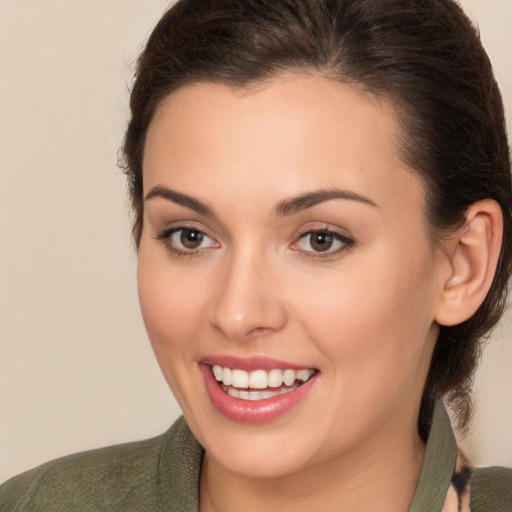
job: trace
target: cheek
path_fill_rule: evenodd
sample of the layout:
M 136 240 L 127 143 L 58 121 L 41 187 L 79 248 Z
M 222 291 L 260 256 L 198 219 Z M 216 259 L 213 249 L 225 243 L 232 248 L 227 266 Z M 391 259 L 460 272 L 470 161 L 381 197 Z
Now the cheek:
M 202 300 L 205 291 L 200 288 L 200 282 L 188 273 L 174 269 L 164 258 L 159 259 L 141 247 L 138 264 L 137 277 L 139 299 L 142 313 L 147 332 L 156 355 L 159 360 L 167 354 L 179 350 L 192 350 L 190 340 L 199 327 L 197 319 L 202 317 L 204 306 Z
M 196 375 L 195 364 L 198 347 L 197 340 L 202 338 L 200 331 L 201 327 L 198 319 L 204 317 L 204 308 L 201 299 L 205 295 L 200 288 L 200 281 L 192 278 L 186 272 L 174 270 L 165 259 L 159 262 L 154 253 L 144 251 L 141 245 L 138 262 L 137 277 L 139 299 L 145 325 L 154 353 L 163 375 L 182 410 L 186 412 L 190 412 L 190 403 L 195 403 L 200 399 L 193 394 L 194 387 L 189 386 L 191 376 Z
M 369 254 L 366 261 L 360 259 L 353 268 L 347 268 L 333 279 L 324 281 L 314 289 L 308 286 L 308 293 L 302 292 L 303 299 L 300 303 L 300 310 L 296 314 L 324 354 L 332 363 L 333 372 L 343 368 L 339 375 L 357 377 L 367 383 L 390 378 L 394 372 L 410 369 L 410 374 L 403 378 L 414 378 L 415 369 L 422 359 L 433 321 L 433 289 L 434 266 L 429 253 L 406 257 L 390 250 L 382 253 L 378 259 Z

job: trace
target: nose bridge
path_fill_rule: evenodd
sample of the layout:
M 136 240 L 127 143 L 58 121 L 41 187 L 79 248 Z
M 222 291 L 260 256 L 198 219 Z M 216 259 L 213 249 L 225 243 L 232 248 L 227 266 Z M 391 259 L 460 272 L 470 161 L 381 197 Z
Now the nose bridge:
M 236 340 L 243 340 L 254 335 L 267 335 L 282 328 L 286 322 L 285 307 L 281 302 L 279 289 L 275 286 L 276 267 L 265 256 L 265 252 L 253 244 L 247 244 L 232 251 L 226 260 L 218 282 L 218 292 L 215 297 L 212 307 L 212 323 L 229 338 Z

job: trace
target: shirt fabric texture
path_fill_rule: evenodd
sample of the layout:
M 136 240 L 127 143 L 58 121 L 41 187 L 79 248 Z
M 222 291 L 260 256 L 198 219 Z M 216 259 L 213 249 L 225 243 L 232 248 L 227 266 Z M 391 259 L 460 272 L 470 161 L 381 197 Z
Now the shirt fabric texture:
M 189 429 L 184 418 L 180 417 L 166 433 L 152 439 L 94 450 L 57 459 L 10 479 L 0 487 L 0 512 L 197 512 L 200 468 L 204 451 Z M 418 484 L 409 512 L 442 512 L 454 472 L 457 455 L 457 447 L 448 416 L 441 402 L 436 401 L 423 464 Z M 470 487 L 471 512 L 512 512 L 512 469 L 494 467 L 473 470 Z

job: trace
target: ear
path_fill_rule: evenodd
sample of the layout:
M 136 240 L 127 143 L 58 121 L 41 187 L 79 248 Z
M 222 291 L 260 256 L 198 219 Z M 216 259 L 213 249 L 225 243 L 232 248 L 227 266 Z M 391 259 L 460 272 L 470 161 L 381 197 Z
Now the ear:
M 459 324 L 470 318 L 477 310 L 484 300 L 489 290 L 493 280 L 501 248 L 503 225 L 503 217 L 501 208 L 495 200 L 486 199 L 471 205 L 466 212 L 466 221 L 463 227 L 458 230 L 454 237 L 449 239 L 445 247 L 445 254 L 448 264 L 448 269 L 443 278 L 441 294 L 435 310 L 435 319 L 439 325 L 450 326 Z

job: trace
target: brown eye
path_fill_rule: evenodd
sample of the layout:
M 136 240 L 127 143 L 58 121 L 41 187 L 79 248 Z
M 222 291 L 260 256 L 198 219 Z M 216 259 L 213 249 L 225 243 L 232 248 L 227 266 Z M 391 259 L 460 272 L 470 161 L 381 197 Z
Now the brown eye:
M 188 227 L 182 226 L 180 227 L 167 229 L 155 236 L 155 240 L 160 240 L 165 248 L 171 253 L 176 256 L 182 257 L 193 256 L 198 256 L 203 254 L 212 249 L 220 248 L 220 244 L 204 232 L 193 227 Z
M 342 251 L 350 248 L 354 246 L 354 240 L 334 231 L 328 230 L 312 230 L 302 234 L 300 238 L 293 244 L 292 249 L 299 250 L 304 254 L 314 256 L 314 255 L 327 257 L 332 255 L 333 256 Z
M 188 249 L 196 249 L 200 247 L 203 241 L 204 237 L 203 233 L 197 230 L 191 229 L 183 229 L 179 231 L 180 235 L 180 242 L 182 246 Z
M 310 244 L 312 249 L 317 252 L 323 252 L 328 250 L 332 248 L 334 241 L 334 237 L 331 233 L 325 232 L 314 232 L 309 235 L 310 237 Z

